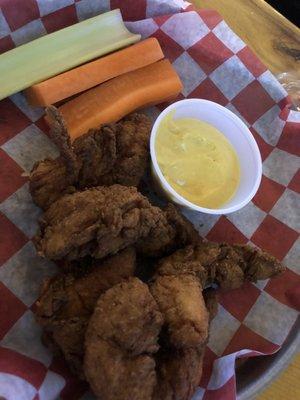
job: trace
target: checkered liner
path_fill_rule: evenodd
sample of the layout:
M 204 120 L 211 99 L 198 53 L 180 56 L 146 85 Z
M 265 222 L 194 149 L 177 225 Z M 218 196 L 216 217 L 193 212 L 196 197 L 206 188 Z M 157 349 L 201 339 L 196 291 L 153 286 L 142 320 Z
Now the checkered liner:
M 37 37 L 110 9 L 120 7 L 129 29 L 146 37 L 151 36 L 158 38 L 166 57 L 170 59 L 182 80 L 185 88 L 179 98 L 205 98 L 222 104 L 242 118 L 253 134 L 259 146 L 263 161 L 263 179 L 259 190 L 253 201 L 242 210 L 227 216 L 211 216 L 188 212 L 187 216 L 191 219 L 201 234 L 211 240 L 254 244 L 267 250 L 289 266 L 287 272 L 279 278 L 254 284 L 248 283 L 242 288 L 221 296 L 219 311 L 212 324 L 209 344 L 206 351 L 203 376 L 194 399 L 235 399 L 234 363 L 237 357 L 248 357 L 275 352 L 282 345 L 298 316 L 300 279 L 299 268 L 300 241 L 299 237 L 300 145 L 300 114 L 289 109 L 290 103 L 286 93 L 273 76 L 216 12 L 209 10 L 194 11 L 183 1 L 133 0 L 129 1 L 107 0 L 0 0 L 0 53 Z M 27 174 L 38 159 L 57 156 L 57 150 L 47 136 L 47 130 L 42 118 L 43 110 L 30 108 L 21 94 L 17 94 L 0 102 L 0 395 L 10 400 L 20 399 L 49 400 L 57 398 L 72 399 L 78 398 L 87 390 L 69 372 L 63 360 L 53 359 L 52 355 L 40 342 L 41 329 L 35 322 L 33 313 L 41 281 L 56 272 L 55 264 L 37 257 L 31 240 L 37 228 L 37 220 L 42 212 L 32 203 L 28 190 Z M 149 114 L 154 118 L 163 107 L 148 109 Z

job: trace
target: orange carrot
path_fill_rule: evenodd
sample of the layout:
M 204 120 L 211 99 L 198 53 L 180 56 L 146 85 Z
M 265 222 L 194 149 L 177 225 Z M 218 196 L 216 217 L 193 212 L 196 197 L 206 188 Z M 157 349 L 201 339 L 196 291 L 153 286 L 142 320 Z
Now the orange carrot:
M 100 84 L 110 79 L 153 63 L 163 58 L 164 56 L 158 41 L 154 38 L 150 38 L 121 50 L 63 73 L 40 83 L 36 84 L 25 90 L 25 94 L 29 103 L 36 106 L 45 106 L 56 103 L 60 101 Z
M 116 122 L 126 115 L 140 108 L 150 105 L 158 104 L 177 96 L 182 88 L 182 84 L 176 72 L 168 60 L 162 60 L 155 63 L 128 73 L 119 76 L 92 89 L 91 89 L 70 101 L 62 105 L 59 109 L 66 123 L 71 139 L 71 141 L 85 133 L 91 128 L 97 127 L 105 123 Z

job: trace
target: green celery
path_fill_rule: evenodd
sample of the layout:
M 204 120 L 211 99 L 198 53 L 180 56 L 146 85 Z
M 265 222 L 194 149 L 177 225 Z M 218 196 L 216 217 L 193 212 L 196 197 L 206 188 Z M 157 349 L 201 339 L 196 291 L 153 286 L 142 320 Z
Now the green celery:
M 0 55 L 0 100 L 10 95 L 67 70 L 103 55 L 127 46 L 140 40 L 140 35 L 129 32 L 125 26 L 119 9 L 117 9 L 86 20 L 42 37 Z

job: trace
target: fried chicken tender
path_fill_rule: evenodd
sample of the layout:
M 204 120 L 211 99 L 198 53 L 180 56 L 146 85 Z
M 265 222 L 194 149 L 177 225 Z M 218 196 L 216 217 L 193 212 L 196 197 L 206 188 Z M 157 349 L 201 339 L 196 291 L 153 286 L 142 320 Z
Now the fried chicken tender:
M 45 282 L 41 295 L 37 303 L 36 316 L 38 322 L 45 328 L 47 343 L 50 347 L 56 346 L 61 350 L 72 371 L 83 378 L 82 368 L 83 356 L 83 348 L 84 336 L 87 324 L 99 296 L 108 289 L 120 282 L 134 275 L 136 260 L 135 251 L 131 246 L 119 253 L 100 262 L 95 262 L 90 272 L 87 274 L 77 278 L 71 273 L 60 275 Z
M 78 138 L 71 144 L 65 123 L 56 108 L 52 106 L 47 109 L 47 113 L 52 122 L 50 134 L 60 150 L 61 156 L 57 160 L 47 159 L 35 164 L 30 176 L 30 192 L 36 204 L 45 210 L 55 201 L 65 194 L 74 192 L 75 190 L 102 185 L 111 185 L 116 183 L 128 186 L 138 186 L 147 166 L 149 155 L 148 149 L 151 126 L 150 120 L 144 114 L 133 114 L 124 118 L 118 123 L 106 125 L 90 131 L 86 134 Z
M 200 240 L 199 235 L 189 221 L 185 219 L 173 205 L 169 205 L 164 211 L 157 207 L 152 206 L 135 188 L 116 185 L 108 187 L 98 187 L 64 196 L 55 202 L 45 213 L 41 222 L 41 233 L 35 240 L 36 246 L 40 254 L 54 260 L 65 258 L 69 260 L 75 259 L 89 255 L 96 258 L 101 258 L 107 255 L 112 254 L 129 245 L 136 244 L 138 252 L 145 256 L 151 256 L 166 255 L 175 249 Z
M 165 209 L 158 223 L 150 231 L 149 235 L 145 238 L 141 238 L 136 245 L 138 252 L 146 256 L 154 257 L 164 256 L 171 253 L 177 249 L 185 246 L 189 244 L 195 244 L 201 240 L 198 233 L 190 221 L 185 218 L 173 204 L 169 203 Z
M 156 356 L 157 384 L 154 391 L 153 400 L 190 400 L 200 382 L 202 374 L 204 348 L 190 347 L 188 348 L 182 348 L 178 349 L 174 348 L 164 348 L 160 349 Z
M 158 305 L 160 310 L 164 316 L 165 324 L 169 341 L 174 347 L 179 348 L 202 346 L 206 342 L 208 335 L 208 321 L 209 317 L 206 308 L 202 294 L 202 289 L 197 278 L 193 275 L 183 274 L 179 275 L 158 276 L 150 286 L 150 290 Z
M 134 278 L 109 290 L 99 298 L 95 311 L 89 323 L 85 341 L 86 350 L 84 363 L 86 376 L 98 399 L 172 400 L 189 400 L 192 396 L 200 381 L 202 370 L 204 346 L 207 340 L 208 316 L 197 279 L 192 275 L 175 276 L 169 287 L 168 296 L 171 303 L 180 307 L 183 299 L 185 307 L 179 310 L 189 312 L 190 321 L 194 320 L 196 325 L 203 331 L 205 336 L 200 339 L 182 343 L 183 336 L 179 336 L 179 340 L 172 341 L 172 334 L 165 334 L 163 323 L 163 317 L 167 326 L 169 314 L 163 299 L 164 307 L 157 300 L 156 295 L 160 296 L 161 290 L 161 281 L 157 286 L 151 286 L 152 297 L 148 289 L 138 279 Z M 205 317 L 202 321 L 203 326 L 197 325 L 201 323 L 196 311 L 198 305 L 200 314 L 204 311 Z M 151 309 L 155 311 L 156 317 L 149 316 L 148 306 L 151 298 Z M 157 277 L 159 281 L 163 280 L 168 281 L 174 277 Z M 190 300 L 188 294 L 185 290 L 193 285 Z M 161 347 L 158 351 L 158 335 L 160 331 L 161 339 Z M 188 333 L 188 328 L 193 329 L 192 325 L 186 324 L 184 334 Z M 134 282 L 135 288 L 129 287 Z M 140 290 L 143 286 L 145 293 Z M 189 306 L 195 310 L 188 310 Z M 147 292 L 147 301 L 144 300 Z
M 53 260 L 65 258 L 69 260 L 76 259 L 89 255 L 95 258 L 101 258 L 114 253 L 136 242 L 139 238 L 148 236 L 150 231 L 160 220 L 162 212 L 159 208 L 151 206 L 148 200 L 139 193 L 136 188 L 117 185 L 107 187 L 94 188 L 64 196 L 51 205 L 44 215 L 41 221 L 41 233 L 34 239 L 39 254 Z
M 93 391 L 99 399 L 112 400 L 151 400 L 156 381 L 155 362 L 152 355 L 158 350 L 158 337 L 163 321 L 162 316 L 155 301 L 151 295 L 147 285 L 136 278 L 131 278 L 126 282 L 116 285 L 101 296 L 98 301 L 93 314 L 89 322 L 85 338 L 84 372 Z
M 196 346 L 188 347 L 176 347 L 171 343 L 169 334 L 163 334 L 161 337 L 161 346 L 158 352 L 155 356 L 157 376 L 157 383 L 153 397 L 153 400 L 190 400 L 199 384 L 202 375 L 203 359 L 207 337 L 204 343 L 199 346 L 196 341 Z M 206 308 L 209 315 L 209 322 L 213 319 L 217 312 L 217 302 L 216 289 L 204 289 L 203 294 Z M 209 324 L 205 316 L 203 320 L 203 325 L 202 329 L 208 329 Z M 173 291 L 170 296 L 176 298 Z M 203 307 L 203 302 L 201 299 L 200 303 Z M 181 276 L 176 277 L 181 279 Z M 164 278 L 168 278 L 166 275 Z
M 203 288 L 208 284 L 216 283 L 223 289 L 234 289 L 240 287 L 247 280 L 254 282 L 261 279 L 266 279 L 277 275 L 284 271 L 283 265 L 274 257 L 258 249 L 245 245 L 237 245 L 231 246 L 227 244 L 219 244 L 208 242 L 202 242 L 195 246 L 188 246 L 161 260 L 157 267 L 157 275 L 163 275 L 194 274 L 199 280 Z
M 147 168 L 149 157 L 149 143 L 151 128 L 151 122 L 147 115 L 135 113 L 125 117 L 121 121 L 116 124 L 116 131 L 115 135 L 116 139 L 116 159 L 111 169 L 98 180 L 98 185 L 111 185 L 115 183 L 127 186 L 138 186 L 139 183 Z

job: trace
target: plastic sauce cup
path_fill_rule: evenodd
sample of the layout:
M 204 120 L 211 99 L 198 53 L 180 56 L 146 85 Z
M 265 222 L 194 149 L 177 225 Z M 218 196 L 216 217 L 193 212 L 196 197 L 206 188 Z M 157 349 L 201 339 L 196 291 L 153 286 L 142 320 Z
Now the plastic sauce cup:
M 180 206 L 188 209 L 210 214 L 228 214 L 239 210 L 249 203 L 256 193 L 261 182 L 262 170 L 262 165 L 261 156 L 256 141 L 247 127 L 242 120 L 229 110 L 218 104 L 207 100 L 197 99 L 186 99 L 174 103 L 169 106 L 159 115 L 154 124 L 151 133 L 150 141 L 151 167 L 155 186 L 160 191 L 170 200 Z M 195 118 L 206 122 L 217 128 L 229 141 L 236 151 L 240 165 L 240 183 L 234 196 L 225 204 L 220 208 L 211 209 L 199 206 L 189 201 L 177 193 L 166 180 L 159 167 L 156 156 L 155 147 L 156 136 L 160 122 L 170 111 L 175 111 L 174 118 Z

